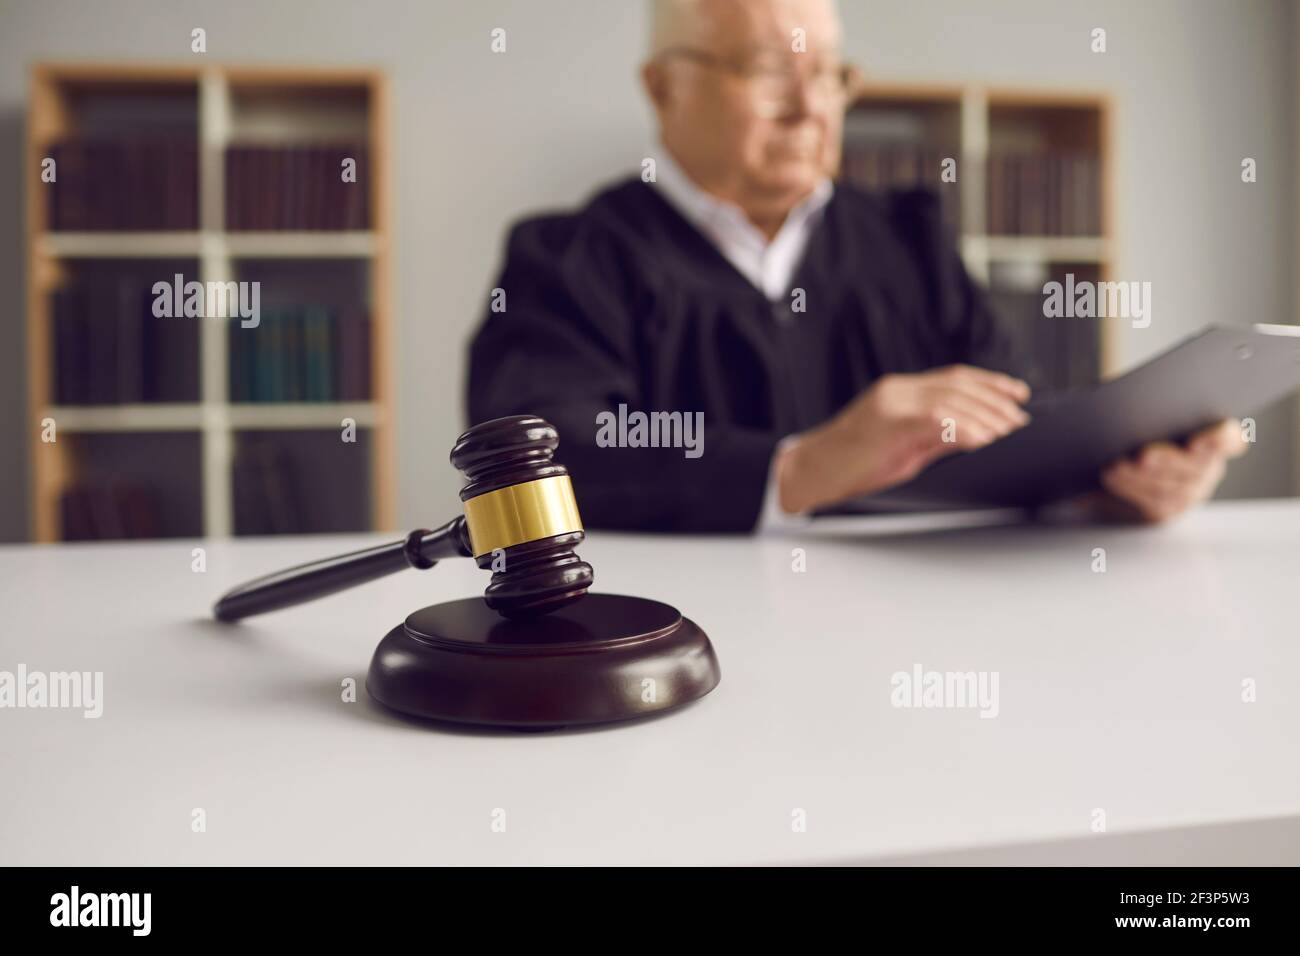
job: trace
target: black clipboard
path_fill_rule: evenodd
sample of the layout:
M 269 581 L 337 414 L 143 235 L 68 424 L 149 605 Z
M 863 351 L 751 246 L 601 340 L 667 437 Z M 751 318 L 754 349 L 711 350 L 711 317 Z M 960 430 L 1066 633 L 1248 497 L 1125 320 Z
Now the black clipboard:
M 974 452 L 959 452 L 938 461 L 910 481 L 880 493 L 846 502 L 821 514 L 868 513 L 994 507 L 1034 507 L 1099 488 L 1099 475 L 1107 464 L 1155 440 L 1183 441 L 1200 428 L 1222 419 L 1247 417 L 1300 388 L 1300 326 L 1259 325 L 1237 328 L 1212 325 L 1120 377 L 1098 385 L 1031 400 L 1026 407 L 1033 419 L 1029 425 Z

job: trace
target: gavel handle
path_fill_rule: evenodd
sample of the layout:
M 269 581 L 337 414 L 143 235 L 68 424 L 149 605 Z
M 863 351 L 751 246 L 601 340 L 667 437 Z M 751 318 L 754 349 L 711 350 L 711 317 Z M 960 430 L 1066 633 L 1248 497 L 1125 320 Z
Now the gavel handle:
M 220 621 L 230 621 L 301 603 L 411 567 L 425 569 L 432 567 L 439 558 L 472 556 L 464 517 L 460 516 L 434 531 L 419 529 L 413 531 L 403 540 L 305 564 L 254 580 L 232 589 L 220 598 L 214 607 L 214 616 Z

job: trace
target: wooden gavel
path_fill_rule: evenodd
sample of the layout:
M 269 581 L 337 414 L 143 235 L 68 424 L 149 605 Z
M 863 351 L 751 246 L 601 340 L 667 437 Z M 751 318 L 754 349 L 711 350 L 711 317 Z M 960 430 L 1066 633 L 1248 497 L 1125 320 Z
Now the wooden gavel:
M 593 569 L 573 551 L 585 538 L 568 471 L 552 459 L 559 440 L 554 426 L 536 416 L 512 416 L 481 423 L 462 434 L 451 451 L 450 461 L 468 479 L 460 494 L 466 512 L 435 530 L 416 529 L 399 541 L 305 564 L 251 581 L 224 594 L 213 608 L 216 619 L 226 622 L 298 604 L 411 567 L 426 570 L 447 557 L 473 557 L 480 568 L 494 570 L 484 596 L 488 606 L 507 618 L 528 618 L 546 614 L 582 598 L 593 584 Z

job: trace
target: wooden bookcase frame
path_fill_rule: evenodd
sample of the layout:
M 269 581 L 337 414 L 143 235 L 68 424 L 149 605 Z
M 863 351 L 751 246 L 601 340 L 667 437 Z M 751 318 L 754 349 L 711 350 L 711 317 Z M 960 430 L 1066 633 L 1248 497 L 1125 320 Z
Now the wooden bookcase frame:
M 389 184 L 389 93 L 387 77 L 379 70 L 211 65 L 196 66 L 41 63 L 32 67 L 26 142 L 27 286 L 27 357 L 29 410 L 32 420 L 30 504 L 34 539 L 45 542 L 60 540 L 59 497 L 74 471 L 63 435 L 93 432 L 144 433 L 163 430 L 199 433 L 201 442 L 201 494 L 204 537 L 226 537 L 233 533 L 232 471 L 235 431 L 252 429 L 335 430 L 347 416 L 369 432 L 371 525 L 384 530 L 395 525 L 393 334 Z M 200 398 L 196 403 L 58 407 L 54 402 L 48 292 L 60 279 L 66 258 L 196 258 L 202 282 L 233 280 L 235 259 L 362 259 L 369 262 L 372 396 L 370 402 L 231 404 L 228 399 L 226 323 L 205 318 L 199 338 Z M 54 232 L 48 229 L 46 187 L 41 181 L 41 162 L 52 142 L 72 131 L 66 90 L 191 85 L 197 89 L 199 153 L 199 229 L 192 232 Z M 371 228 L 363 232 L 227 232 L 224 227 L 224 151 L 231 138 L 232 91 L 267 89 L 357 88 L 366 90 Z M 55 419 L 58 442 L 44 443 L 40 423 L 47 417 Z

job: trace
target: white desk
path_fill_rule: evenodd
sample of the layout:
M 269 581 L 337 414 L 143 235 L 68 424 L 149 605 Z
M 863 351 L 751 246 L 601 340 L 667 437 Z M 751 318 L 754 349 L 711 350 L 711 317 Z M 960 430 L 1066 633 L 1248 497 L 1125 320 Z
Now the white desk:
M 925 535 L 743 539 L 592 535 L 580 552 L 595 565 L 598 590 L 634 593 L 675 603 L 712 635 L 722 666 L 722 684 L 704 700 L 674 715 L 595 731 L 527 734 L 437 730 L 382 712 L 364 693 L 366 666 L 380 636 L 420 605 L 481 592 L 486 575 L 467 562 L 449 562 L 227 628 L 204 619 L 212 600 L 227 587 L 262 572 L 380 540 L 372 536 L 207 543 L 207 573 L 191 572 L 191 542 L 0 548 L 0 669 L 103 671 L 104 715 L 96 721 L 71 710 L 0 709 L 0 864 L 175 864 L 728 863 L 831 861 L 1300 863 L 1300 502 L 1218 504 L 1166 529 L 985 528 Z M 998 671 L 1000 716 L 982 720 L 976 711 L 893 708 L 890 675 L 919 663 L 927 670 Z M 342 678 L 358 680 L 358 702 L 341 701 Z M 793 546 L 806 549 L 806 573 L 791 571 Z M 1256 680 L 1258 702 L 1242 703 L 1242 679 Z M 1095 547 L 1107 548 L 1107 573 L 1092 572 Z M 1105 809 L 1107 833 L 1091 833 L 1094 808 Z M 206 833 L 191 832 L 194 807 L 206 811 Z M 807 832 L 792 832 L 793 809 L 806 810 Z M 506 810 L 506 832 L 492 832 L 493 809 Z

